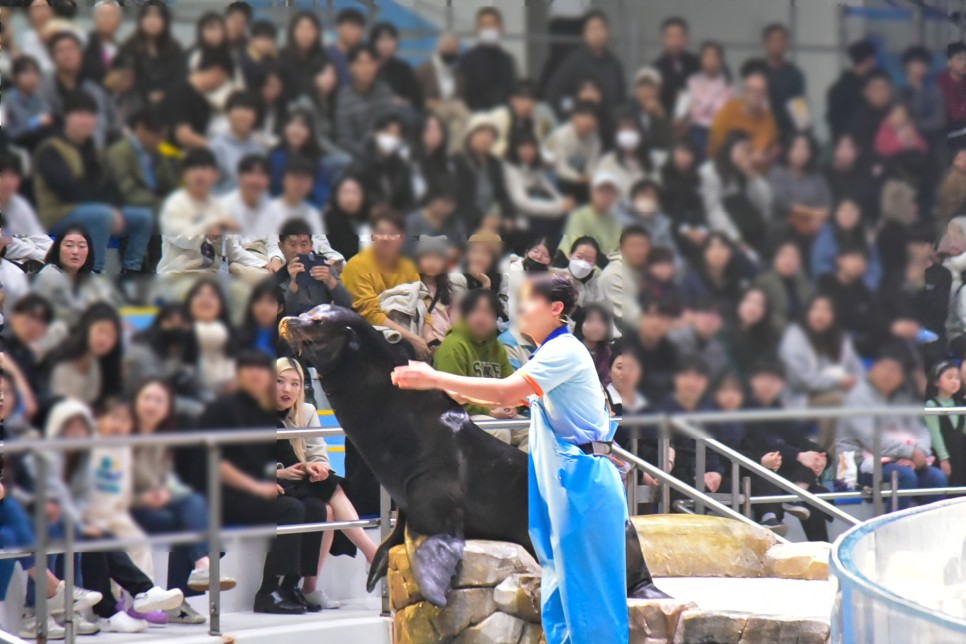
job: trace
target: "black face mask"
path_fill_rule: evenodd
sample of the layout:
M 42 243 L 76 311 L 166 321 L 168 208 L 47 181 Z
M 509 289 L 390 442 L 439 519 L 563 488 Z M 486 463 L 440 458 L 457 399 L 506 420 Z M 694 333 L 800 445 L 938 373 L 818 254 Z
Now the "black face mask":
M 440 59 L 448 65 L 451 65 L 457 61 L 459 57 L 459 53 L 450 52 L 440 53 Z
M 523 261 L 523 267 L 526 272 L 541 272 L 549 270 L 549 266 L 536 261 L 526 257 Z

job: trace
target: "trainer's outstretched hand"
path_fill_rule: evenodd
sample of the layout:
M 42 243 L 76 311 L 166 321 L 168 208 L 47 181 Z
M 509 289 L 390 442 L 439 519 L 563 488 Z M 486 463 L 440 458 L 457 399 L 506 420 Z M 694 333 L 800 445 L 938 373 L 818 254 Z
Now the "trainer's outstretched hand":
M 391 379 L 394 385 L 401 389 L 418 390 L 431 390 L 436 388 L 436 371 L 428 364 L 424 362 L 410 361 L 407 366 L 400 366 L 395 368 L 391 375 Z

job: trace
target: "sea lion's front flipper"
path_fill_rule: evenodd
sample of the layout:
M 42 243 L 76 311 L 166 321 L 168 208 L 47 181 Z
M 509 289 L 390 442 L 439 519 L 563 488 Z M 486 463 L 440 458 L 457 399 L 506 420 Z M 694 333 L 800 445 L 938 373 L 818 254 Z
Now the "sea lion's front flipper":
M 442 534 L 428 535 L 415 534 L 406 526 L 406 546 L 411 568 L 421 593 L 428 601 L 437 606 L 445 606 L 447 602 L 446 596 L 451 587 L 462 560 L 465 542 L 462 537 Z
M 367 580 L 367 592 L 372 592 L 379 580 L 383 578 L 388 572 L 389 560 L 389 552 L 392 548 L 405 542 L 405 534 L 406 520 L 405 513 L 400 509 L 397 514 L 396 523 L 392 531 L 383 541 L 378 547 L 371 564 Z

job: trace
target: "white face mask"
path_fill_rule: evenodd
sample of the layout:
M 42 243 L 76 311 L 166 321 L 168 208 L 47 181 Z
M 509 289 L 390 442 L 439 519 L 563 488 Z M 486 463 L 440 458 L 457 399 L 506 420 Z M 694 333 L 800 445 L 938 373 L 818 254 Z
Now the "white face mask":
M 401 139 L 396 135 L 385 133 L 378 133 L 376 136 L 376 143 L 378 148 L 383 154 L 390 155 L 396 152 L 399 148 L 401 144 Z
M 481 43 L 489 45 L 495 45 L 499 43 L 501 38 L 500 30 L 493 28 L 485 28 L 480 30 L 478 37 Z
M 634 208 L 637 213 L 641 215 L 653 215 L 657 209 L 657 203 L 651 197 L 640 197 L 634 201 Z
M 575 258 L 570 260 L 569 265 L 569 270 L 578 280 L 586 278 L 593 270 L 594 266 L 585 260 Z
M 632 130 L 622 130 L 617 133 L 617 143 L 620 148 L 624 150 L 633 150 L 637 148 L 640 142 L 640 136 L 639 132 Z

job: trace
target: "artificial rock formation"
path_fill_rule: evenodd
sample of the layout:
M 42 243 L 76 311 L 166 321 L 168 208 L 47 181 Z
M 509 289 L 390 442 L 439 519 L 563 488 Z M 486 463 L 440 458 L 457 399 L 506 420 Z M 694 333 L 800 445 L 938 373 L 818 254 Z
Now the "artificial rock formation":
M 512 543 L 487 541 L 467 541 L 460 570 L 445 607 L 434 606 L 422 597 L 414 580 L 405 546 L 397 546 L 390 551 L 389 574 L 390 605 L 393 611 L 393 637 L 395 644 L 423 644 L 438 643 L 467 644 L 539 644 L 545 641 L 540 623 L 540 584 L 539 567 L 533 558 L 520 546 Z

